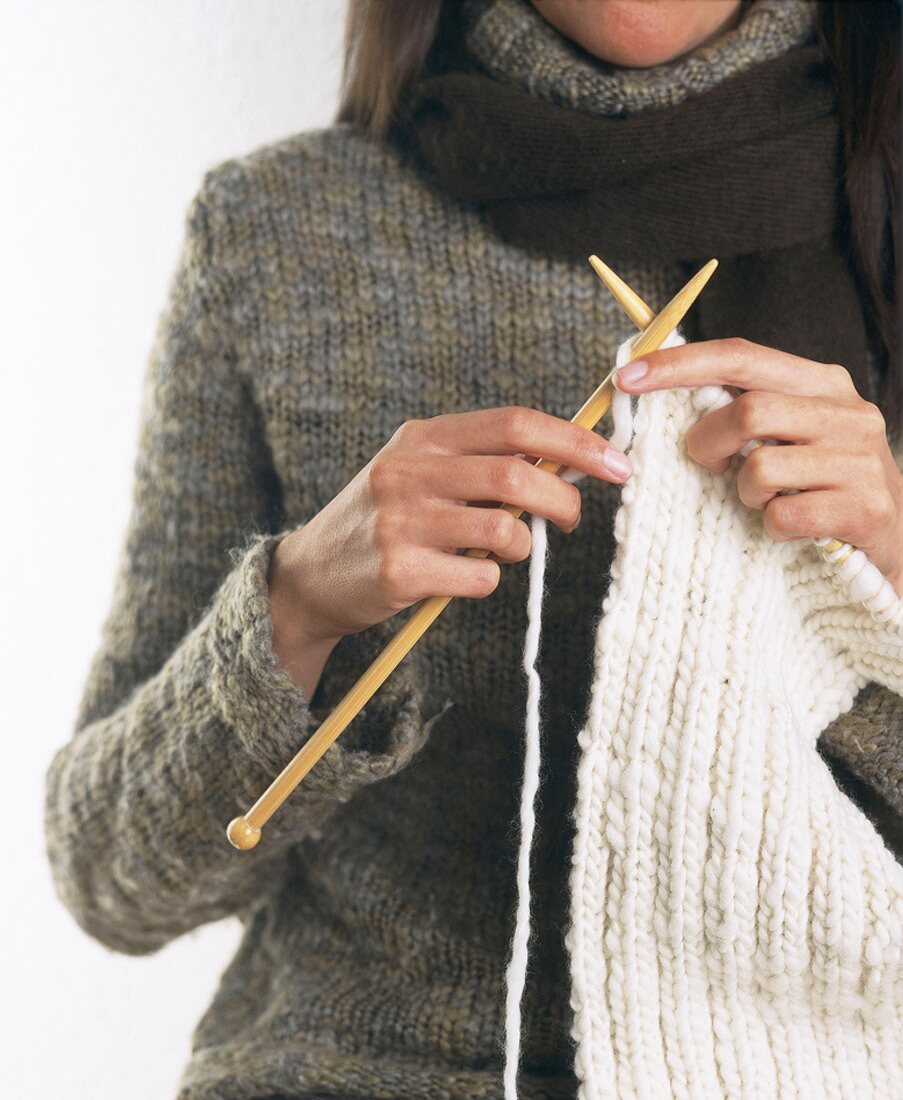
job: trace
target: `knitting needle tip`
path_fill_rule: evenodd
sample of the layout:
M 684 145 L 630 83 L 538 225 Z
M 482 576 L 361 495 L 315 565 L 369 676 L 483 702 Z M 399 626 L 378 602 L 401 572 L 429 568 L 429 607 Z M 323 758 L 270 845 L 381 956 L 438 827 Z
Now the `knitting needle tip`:
M 647 304 L 606 264 L 594 253 L 588 260 L 593 269 L 640 331 L 648 327 L 655 318 L 655 314 Z M 717 258 L 705 264 L 662 312 L 658 328 L 670 321 L 676 326 L 691 306 L 718 266 Z
M 641 330 L 647 327 L 654 318 L 654 313 L 640 297 L 607 265 L 597 255 L 590 255 L 589 263 L 602 281 L 636 326 Z
M 653 316 L 648 306 L 602 261 L 595 255 L 588 258 L 592 267 L 638 327 L 642 330 L 632 349 L 635 358 L 659 347 L 669 333 L 678 326 L 707 283 L 718 266 L 718 261 L 714 258 L 704 265 L 674 297 L 657 316 Z

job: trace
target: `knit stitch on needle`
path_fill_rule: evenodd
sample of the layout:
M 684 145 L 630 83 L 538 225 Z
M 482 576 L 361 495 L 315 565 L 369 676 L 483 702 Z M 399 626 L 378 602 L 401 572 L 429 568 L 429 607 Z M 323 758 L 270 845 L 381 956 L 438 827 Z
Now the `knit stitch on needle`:
M 635 474 L 624 487 L 615 525 L 617 549 L 596 635 L 594 680 L 588 716 L 581 732 L 571 889 L 570 949 L 577 1070 L 584 1100 L 606 1096 L 903 1097 L 903 872 L 870 824 L 841 792 L 815 749 L 819 734 L 871 679 L 903 691 L 903 632 L 899 615 L 880 623 L 845 590 L 809 542 L 778 543 L 764 532 L 760 516 L 738 502 L 732 472 L 716 475 L 687 459 L 682 438 L 701 412 L 693 390 L 679 389 L 644 394 L 632 416 L 629 396 L 615 394 L 613 443 L 631 451 Z M 515 1097 L 518 1032 L 517 999 L 527 965 L 529 830 L 521 835 L 518 920 L 508 975 L 506 1098 Z M 522 819 L 529 821 L 538 780 L 539 686 L 535 671 L 545 549 L 541 537 L 532 570 L 526 668 L 531 679 Z

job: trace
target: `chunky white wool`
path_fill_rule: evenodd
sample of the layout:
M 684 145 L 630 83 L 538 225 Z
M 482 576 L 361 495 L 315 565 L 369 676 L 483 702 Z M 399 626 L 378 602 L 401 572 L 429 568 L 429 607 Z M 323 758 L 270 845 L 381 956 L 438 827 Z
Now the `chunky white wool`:
M 506 991 L 504 1088 L 506 1099 L 515 1098 L 521 1031 L 521 1002 L 527 973 L 530 930 L 530 861 L 535 825 L 535 803 L 540 777 L 540 710 L 541 680 L 536 666 L 539 650 L 547 543 L 546 523 L 541 517 L 533 517 L 527 628 L 524 650 L 524 667 L 527 678 L 528 692 L 525 732 L 524 776 L 521 794 L 520 817 L 520 841 L 517 866 L 517 911 L 510 959 L 506 974 Z
M 625 485 L 615 523 L 617 548 L 596 637 L 590 710 L 581 731 L 569 932 L 577 1071 L 583 1097 L 903 1097 L 903 871 L 868 820 L 840 790 L 815 748 L 819 734 L 871 679 L 903 694 L 903 601 L 880 623 L 851 595 L 845 579 L 807 543 L 777 543 L 764 532 L 760 514 L 741 505 L 733 483 L 736 471 L 716 475 L 688 459 L 682 442 L 688 429 L 717 395 L 677 389 L 643 395 L 632 419 L 630 397 L 615 394 L 613 443 L 631 453 L 635 474 Z M 516 1096 L 520 996 L 526 972 L 529 931 L 529 856 L 539 764 L 539 684 L 536 672 L 545 550 L 544 539 L 531 570 L 527 667 L 530 683 L 517 928 L 509 967 L 505 1086 L 508 1100 Z

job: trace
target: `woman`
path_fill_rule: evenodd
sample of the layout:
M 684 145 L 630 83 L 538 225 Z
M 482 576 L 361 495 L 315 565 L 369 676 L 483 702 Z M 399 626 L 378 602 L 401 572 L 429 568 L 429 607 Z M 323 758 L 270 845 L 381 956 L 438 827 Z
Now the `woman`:
M 812 4 L 799 0 L 503 0 L 455 5 L 419 0 L 352 3 L 342 126 L 270 145 L 210 172 L 189 213 L 186 241 L 152 360 L 131 524 L 113 604 L 72 741 L 53 760 L 46 799 L 50 857 L 61 896 L 88 932 L 115 949 L 142 954 L 203 923 L 237 913 L 246 936 L 197 1032 L 182 1097 L 499 1097 L 503 977 L 513 912 L 513 822 L 520 765 L 523 570 L 498 566 L 527 558 L 531 540 L 525 523 L 471 502 L 510 501 L 556 525 L 543 645 L 546 757 L 536 856 L 535 939 L 525 1001 L 520 1096 L 563 1097 L 575 1094 L 565 930 L 575 736 L 584 713 L 594 617 L 606 585 L 619 487 L 632 476 L 629 456 L 566 422 L 606 371 L 629 326 L 582 258 L 596 249 L 656 308 L 711 251 L 723 266 L 700 302 L 695 343 L 621 372 L 624 390 L 723 383 L 748 392 L 694 427 L 687 445 L 694 460 L 721 472 L 749 438 L 780 438 L 738 478 L 738 493 L 778 540 L 833 533 L 862 547 L 903 594 L 903 481 L 887 441 L 899 415 L 894 249 L 898 24 L 894 4 Z M 397 613 L 436 592 L 457 600 L 269 824 L 254 854 L 231 851 L 222 831 L 282 767 L 397 627 Z M 872 684 L 822 739 L 839 780 L 888 831 L 900 820 L 903 699 Z M 591 475 L 580 488 L 533 469 L 520 455 L 543 455 Z M 473 545 L 492 551 L 494 560 L 465 559 L 453 551 Z

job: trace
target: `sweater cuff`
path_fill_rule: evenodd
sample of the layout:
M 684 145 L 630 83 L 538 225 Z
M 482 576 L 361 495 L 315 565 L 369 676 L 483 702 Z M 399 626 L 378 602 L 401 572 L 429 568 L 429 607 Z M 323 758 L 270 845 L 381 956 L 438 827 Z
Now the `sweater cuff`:
M 350 648 L 340 643 L 323 673 L 323 704 L 313 712 L 301 687 L 279 665 L 273 648 L 267 576 L 273 551 L 287 532 L 278 535 L 258 537 L 247 547 L 217 596 L 210 633 L 213 702 L 222 718 L 244 749 L 271 779 L 276 776 L 303 745 L 348 687 L 338 677 L 341 690 L 331 688 L 337 679 L 332 665 L 341 664 L 341 652 Z M 304 780 L 304 790 L 344 801 L 359 787 L 390 776 L 405 767 L 425 741 L 429 724 L 422 721 L 419 687 L 409 668 L 406 675 L 397 673 L 354 721 L 355 732 L 332 745 Z M 354 677 L 365 670 L 362 662 Z
M 820 736 L 820 746 L 827 755 L 842 762 L 853 775 L 874 790 L 892 812 L 903 822 L 903 698 L 878 683 L 869 683 L 859 694 L 852 709 L 838 717 Z

